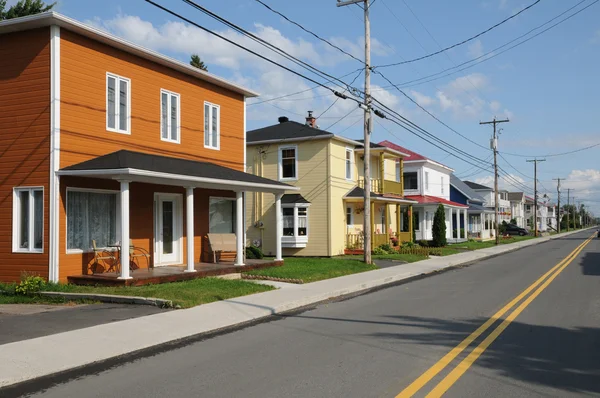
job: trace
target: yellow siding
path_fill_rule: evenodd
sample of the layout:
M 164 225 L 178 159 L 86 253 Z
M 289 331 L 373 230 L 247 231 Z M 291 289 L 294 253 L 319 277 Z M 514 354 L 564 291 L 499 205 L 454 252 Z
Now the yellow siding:
M 396 181 L 396 159 L 390 158 L 386 158 L 385 161 L 385 170 L 384 179 L 392 181 Z

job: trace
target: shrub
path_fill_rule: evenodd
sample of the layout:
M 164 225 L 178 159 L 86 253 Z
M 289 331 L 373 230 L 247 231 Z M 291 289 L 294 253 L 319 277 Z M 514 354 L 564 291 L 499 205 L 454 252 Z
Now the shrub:
M 434 217 L 433 226 L 433 243 L 432 241 L 434 247 L 441 247 L 446 246 L 447 242 L 446 235 L 446 222 L 445 220 L 446 216 L 444 206 L 440 204 L 437 209 Z
M 259 247 L 254 246 L 250 246 L 245 249 L 247 259 L 261 259 L 265 256 L 264 255 L 262 251 Z
M 381 246 L 373 249 L 372 254 L 375 255 L 384 255 L 389 253 L 385 250 L 381 248 Z
M 422 247 L 427 247 L 429 246 L 429 242 L 426 240 L 420 240 L 419 242 L 418 240 L 418 245 Z
M 508 225 L 506 221 L 502 221 L 502 222 L 499 226 L 499 234 L 504 234 L 506 231 Z
M 41 276 L 27 273 L 23 273 L 21 276 L 21 282 L 15 286 L 15 294 L 24 295 L 29 295 L 38 292 L 45 286 L 46 282 Z
M 415 245 L 415 243 L 408 241 L 409 242 L 405 242 L 402 244 L 402 248 L 413 248 Z
M 399 245 L 399 239 L 397 238 L 391 238 L 392 245 L 395 247 L 398 247 Z
M 394 249 L 388 244 L 383 244 L 378 247 L 380 248 L 387 253 L 393 253 L 394 251 Z

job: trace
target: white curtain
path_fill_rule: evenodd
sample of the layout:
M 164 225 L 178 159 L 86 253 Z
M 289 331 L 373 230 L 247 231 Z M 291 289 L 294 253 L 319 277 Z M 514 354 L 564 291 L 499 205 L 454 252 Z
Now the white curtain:
M 209 233 L 235 233 L 235 204 L 234 200 L 211 198 L 209 206 Z
M 97 247 L 105 247 L 116 242 L 116 203 L 117 195 L 108 193 L 83 192 L 77 191 L 69 191 L 67 195 L 67 249 L 74 249 L 89 250 L 92 245 L 92 240 L 96 240 Z
M 283 208 L 282 211 L 283 231 L 283 235 L 286 236 L 293 236 L 295 235 L 294 226 L 294 209 L 292 208 Z

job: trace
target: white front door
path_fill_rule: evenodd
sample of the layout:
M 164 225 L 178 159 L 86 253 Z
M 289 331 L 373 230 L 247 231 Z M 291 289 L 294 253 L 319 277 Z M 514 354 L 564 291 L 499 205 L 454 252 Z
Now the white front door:
M 155 265 L 157 266 L 181 263 L 182 226 L 181 195 L 173 194 L 156 194 L 155 203 L 155 260 Z

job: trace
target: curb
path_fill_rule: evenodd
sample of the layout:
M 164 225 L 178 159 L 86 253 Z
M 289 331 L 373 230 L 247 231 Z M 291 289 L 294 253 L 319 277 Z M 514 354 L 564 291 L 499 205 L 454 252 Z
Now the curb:
M 173 302 L 170 300 L 156 298 L 152 298 L 129 296 L 125 296 L 102 294 L 78 293 L 48 292 L 38 292 L 39 295 L 49 297 L 54 297 L 75 300 L 86 300 L 97 301 L 107 303 L 127 304 L 146 305 L 156 306 L 162 308 L 174 308 Z

